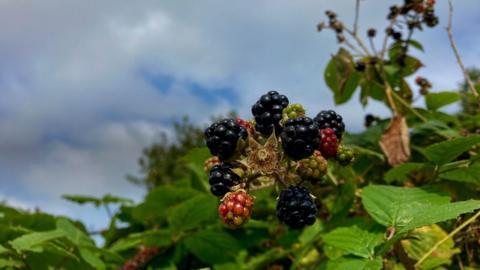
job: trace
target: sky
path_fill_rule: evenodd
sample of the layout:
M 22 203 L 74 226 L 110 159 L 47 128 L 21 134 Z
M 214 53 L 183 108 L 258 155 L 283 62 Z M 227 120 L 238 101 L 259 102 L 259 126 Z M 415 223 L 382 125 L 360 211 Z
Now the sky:
M 325 19 L 324 10 L 333 9 L 348 24 L 352 23 L 355 0 L 277 1 L 161 1 L 125 1 L 3 0 L 0 6 L 0 200 L 25 209 L 38 209 L 83 220 L 89 228 L 103 228 L 109 220 L 102 209 L 74 205 L 61 199 L 61 194 L 86 194 L 98 196 L 108 193 L 140 200 L 145 191 L 127 182 L 125 176 L 139 173 L 137 162 L 143 148 L 158 140 L 161 132 L 171 133 L 172 121 L 186 115 L 199 124 L 207 124 L 210 116 L 224 114 L 233 109 L 248 119 L 251 106 L 262 93 L 275 89 L 288 96 L 292 103 L 302 103 L 313 117 L 320 110 L 334 108 L 332 95 L 323 81 L 323 70 L 330 57 L 339 48 L 331 32 L 316 33 L 316 23 Z M 428 29 L 416 38 L 424 44 L 426 53 L 417 53 L 426 66 L 418 72 L 432 81 L 435 91 L 455 89 L 462 78 L 446 36 L 447 0 L 437 0 L 440 25 L 434 29 Z M 480 65 L 480 35 L 476 34 L 480 25 L 480 0 L 453 0 L 455 11 L 453 25 L 457 45 L 467 66 Z M 348 131 L 362 130 L 364 114 L 369 113 L 387 115 L 387 109 L 375 102 L 363 109 L 356 99 L 335 109 L 345 118 Z M 360 17 L 361 33 L 371 26 L 385 26 L 385 16 L 388 6 L 401 1 L 362 0 Z

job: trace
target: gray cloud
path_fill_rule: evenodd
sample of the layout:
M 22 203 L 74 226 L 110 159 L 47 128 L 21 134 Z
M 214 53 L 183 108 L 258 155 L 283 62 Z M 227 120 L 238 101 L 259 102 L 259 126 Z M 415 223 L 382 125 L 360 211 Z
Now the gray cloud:
M 134 3 L 127 1 L 49 1 L 0 1 L 0 23 L 5 26 L 0 29 L 0 87 L 2 94 L 0 101 L 0 169 L 0 198 L 12 199 L 17 205 L 30 206 L 37 205 L 44 209 L 81 218 L 89 217 L 91 209 L 82 210 L 59 200 L 62 193 L 115 194 L 140 198 L 142 192 L 124 181 L 124 174 L 137 172 L 136 161 L 142 148 L 155 140 L 159 132 L 169 130 L 168 121 L 188 113 L 193 120 L 205 123 L 210 115 L 224 113 L 232 109 L 228 98 L 208 102 L 200 96 L 192 94 L 191 83 L 198 85 L 207 91 L 225 88 L 237 92 L 237 110 L 246 118 L 249 114 L 249 107 L 260 94 L 270 89 L 278 89 L 289 96 L 292 102 L 303 102 L 312 115 L 322 108 L 333 108 L 332 96 L 323 81 L 323 70 L 330 55 L 338 49 L 331 33 L 315 33 L 315 27 L 326 9 L 334 9 L 351 24 L 354 1 L 305 1 L 301 3 L 286 1 L 227 2 L 217 1 L 161 1 L 143 1 Z M 438 5 L 442 25 L 433 30 L 428 29 L 420 38 L 428 53 L 419 55 L 427 65 L 420 73 L 430 77 L 438 90 L 452 89 L 462 77 L 447 43 L 445 31 L 446 2 Z M 468 65 L 474 65 L 479 61 L 478 37 L 475 33 L 479 24 L 480 2 L 473 0 L 455 1 L 456 11 L 454 25 L 460 48 Z M 384 115 L 389 112 L 376 102 L 364 110 L 354 101 L 336 109 L 345 116 L 350 129 L 361 129 L 364 112 L 371 111 Z M 384 13 L 388 8 L 388 3 L 370 0 L 362 2 L 362 29 L 384 22 Z M 154 86 L 142 76 L 141 70 L 171 78 L 172 83 Z M 101 213 L 93 211 L 99 219 L 90 225 L 100 226 L 106 222 Z

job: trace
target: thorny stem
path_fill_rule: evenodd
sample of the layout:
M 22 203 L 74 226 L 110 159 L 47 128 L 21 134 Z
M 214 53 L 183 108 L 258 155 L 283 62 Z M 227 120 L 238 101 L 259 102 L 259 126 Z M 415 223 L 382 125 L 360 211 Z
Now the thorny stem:
M 401 97 L 396 93 L 392 91 L 393 95 L 400 103 L 406 107 L 422 121 L 425 122 L 429 121 L 423 116 L 409 104 Z
M 369 40 L 370 46 L 373 52 L 373 54 L 377 56 L 378 54 L 378 53 L 376 49 L 375 45 L 372 38 L 369 38 Z
M 379 56 L 380 60 L 383 62 L 384 56 L 386 52 L 387 48 L 388 40 L 389 36 L 386 34 L 385 33 L 385 37 L 383 41 L 382 49 Z M 397 18 L 396 16 L 390 20 L 390 23 L 389 28 L 393 27 L 395 25 Z M 382 65 L 382 70 L 383 68 L 383 64 Z
M 359 14 L 360 6 L 360 0 L 356 0 L 355 15 L 354 21 L 353 30 L 354 35 L 357 35 L 358 29 Z
M 479 216 L 480 218 L 480 211 L 476 211 L 478 212 L 473 216 L 463 223 L 449 234 L 445 237 L 439 241 L 427 252 L 422 256 L 420 260 L 419 259 L 415 265 L 415 268 L 418 269 L 421 264 L 441 245 L 446 241 L 451 238 L 460 231 L 471 223 L 475 221 Z
M 346 32 L 352 36 L 352 38 L 356 40 L 358 44 L 363 50 L 367 56 L 370 56 L 371 54 L 368 49 L 367 46 L 365 46 L 364 42 L 358 36 L 358 35 L 351 30 L 346 27 L 344 27 L 345 32 Z
M 386 79 L 384 79 L 384 83 L 385 91 L 387 98 L 389 104 L 394 114 L 394 116 L 398 114 L 397 108 L 395 103 L 394 103 L 392 95 L 394 95 L 395 94 L 389 83 L 388 83 Z
M 452 30 L 453 5 L 452 4 L 451 0 L 448 1 L 449 5 L 449 15 L 448 24 L 447 28 L 446 28 L 449 40 L 457 61 L 462 71 L 468 86 L 468 87 L 474 96 L 474 97 L 478 98 L 479 96 L 478 92 L 477 92 L 473 83 L 469 75 L 467 70 L 464 65 L 457 47 L 454 40 Z

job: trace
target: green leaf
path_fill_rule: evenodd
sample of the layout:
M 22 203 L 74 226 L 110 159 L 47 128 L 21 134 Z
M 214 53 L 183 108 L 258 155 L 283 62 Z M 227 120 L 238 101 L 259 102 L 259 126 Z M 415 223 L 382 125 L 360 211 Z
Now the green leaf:
M 168 209 L 169 208 L 179 204 L 197 195 L 202 194 L 201 192 L 188 188 L 182 188 L 166 185 L 162 185 L 149 192 L 144 202 L 133 208 L 132 215 L 136 221 L 151 225 L 156 224 L 161 224 L 165 222 L 167 217 L 165 214 Z
M 440 92 L 436 93 L 430 93 L 425 96 L 425 100 L 427 108 L 431 110 L 436 110 L 442 107 L 456 102 L 460 100 L 460 94 L 456 92 Z
M 190 163 L 203 168 L 203 165 L 206 159 L 207 159 L 212 156 L 211 155 L 207 147 L 203 147 L 201 148 L 194 148 L 191 150 L 182 158 L 185 162 Z
M 66 195 L 68 194 L 64 195 L 63 194 L 62 198 L 68 201 L 82 205 L 85 204 L 90 203 L 98 207 L 101 205 L 101 200 L 95 197 L 91 196 L 73 195 Z
M 203 223 L 210 221 L 215 221 L 217 217 L 217 211 L 216 211 L 218 202 L 216 198 L 212 196 L 206 195 L 200 195 L 186 201 L 172 209 L 171 213 L 168 217 L 169 224 L 173 230 L 178 231 L 192 229 L 198 226 Z
M 437 243 L 447 237 L 447 233 L 438 225 L 432 225 L 419 228 L 412 231 L 406 239 L 401 240 L 401 243 L 409 257 L 417 261 Z M 426 270 L 435 269 L 439 266 L 445 264 L 450 264 L 451 260 L 450 258 L 461 251 L 456 247 L 452 238 L 449 238 L 439 246 L 434 253 L 429 256 L 427 260 L 422 263 L 419 269 Z
M 186 247 L 196 256 L 201 260 L 206 263 L 214 264 L 227 262 L 234 260 L 241 248 L 236 239 L 227 233 L 219 230 L 202 230 L 186 238 L 185 243 Z
M 69 239 L 74 245 L 79 246 L 95 246 L 93 242 L 84 232 L 79 229 L 68 220 L 64 218 L 60 218 L 57 222 L 56 227 L 57 225 L 57 230 L 59 230 L 63 231 L 67 239 Z
M 16 269 L 26 269 L 23 267 L 25 267 L 24 263 L 22 261 L 11 258 L 5 259 L 0 258 L 0 269 L 10 269 L 6 267 L 10 267 Z
M 374 254 L 374 248 L 383 242 L 384 233 L 378 230 L 370 231 L 360 228 L 355 225 L 354 226 L 338 228 L 324 235 L 323 239 L 325 243 L 330 246 L 341 250 L 345 254 L 352 254 L 360 257 L 367 258 L 373 258 Z
M 409 43 L 412 47 L 416 48 L 421 51 L 423 52 L 424 50 L 423 46 L 420 42 L 416 40 L 411 39 L 410 38 Z
M 391 169 L 385 173 L 384 178 L 385 182 L 390 183 L 395 182 L 393 181 L 403 182 L 409 179 L 409 175 L 412 171 L 416 171 L 421 169 L 426 165 L 422 163 L 405 163 Z
M 452 219 L 462 214 L 474 211 L 476 209 L 480 208 L 480 201 L 473 200 L 450 203 L 450 197 L 446 194 L 442 194 L 428 188 L 407 188 L 377 185 L 372 185 L 365 187 L 362 193 L 362 203 L 369 214 L 379 223 L 387 227 L 395 227 L 399 233 L 405 233 L 412 229 Z
M 348 51 L 342 48 L 341 48 L 338 53 L 334 56 L 332 58 L 325 69 L 324 76 L 327 86 L 333 91 L 334 95 L 334 99 L 336 104 L 341 104 L 347 102 L 352 96 L 354 92 L 359 85 L 361 76 L 355 69 L 352 57 Z
M 471 183 L 475 184 L 480 185 L 480 163 L 476 163 L 466 168 L 460 168 L 442 173 L 440 174 L 440 178 L 452 181 Z
M 134 248 L 135 248 L 141 245 L 162 247 L 166 247 L 172 244 L 171 234 L 169 230 L 148 230 L 140 233 L 135 233 L 131 234 L 127 237 L 120 239 L 116 242 L 110 247 L 110 251 L 119 252 Z
M 471 148 L 476 145 L 480 143 L 480 135 L 471 135 L 471 136 L 455 138 L 450 140 L 431 145 L 425 149 L 424 153 L 428 159 L 437 164 L 441 165 L 451 161 L 455 159 L 463 153 Z
M 383 263 L 382 258 L 377 258 L 372 260 L 366 259 L 344 258 L 339 258 L 339 259 L 328 261 L 325 270 L 354 270 L 352 269 L 359 270 L 379 270 L 383 268 Z
M 16 250 L 20 252 L 22 251 L 26 251 L 41 252 L 43 249 L 41 245 L 51 240 L 57 239 L 66 236 L 64 231 L 60 230 L 51 230 L 53 231 L 40 232 L 36 232 L 24 235 L 21 236 L 11 241 L 10 240 L 10 245 Z
M 0 243 L 0 254 L 6 253 L 10 251 L 2 245 Z
M 76 195 L 63 195 L 62 198 L 71 202 L 76 203 L 81 205 L 90 203 L 94 205 L 96 207 L 98 207 L 105 204 L 131 204 L 134 202 L 130 199 L 124 198 L 111 195 L 107 194 L 102 197 L 103 198 L 98 198 L 90 196 Z
M 95 269 L 102 270 L 104 270 L 106 267 L 102 260 L 99 259 L 97 255 L 90 250 L 86 248 L 80 248 L 79 251 L 80 255 L 84 261 L 88 263 L 90 265 Z

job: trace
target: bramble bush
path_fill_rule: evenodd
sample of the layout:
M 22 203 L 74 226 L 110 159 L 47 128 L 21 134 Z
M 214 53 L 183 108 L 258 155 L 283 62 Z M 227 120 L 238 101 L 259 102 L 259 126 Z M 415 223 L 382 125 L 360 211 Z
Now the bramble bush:
M 70 202 L 114 209 L 109 227 L 100 232 L 105 244 L 99 246 L 81 223 L 62 217 L 16 209 L 5 205 L 0 205 L 0 268 L 5 269 L 325 269 L 345 270 L 414 269 L 480 269 L 480 110 L 479 93 L 478 71 L 467 72 L 458 57 L 459 64 L 467 76 L 461 91 L 431 91 L 435 85 L 426 78 L 413 76 L 424 65 L 410 51 L 424 51 L 422 44 L 413 38 L 416 33 L 438 26 L 434 0 L 405 0 L 402 4 L 392 6 L 387 15 L 388 25 L 384 30 L 370 28 L 364 35 L 358 32 L 358 15 L 352 28 L 347 27 L 334 11 L 326 11 L 327 20 L 316 27 L 320 31 L 333 30 L 340 48 L 327 65 L 324 76 L 336 104 L 346 103 L 360 90 L 360 102 L 365 106 L 371 99 L 381 102 L 391 110 L 391 117 L 383 118 L 370 114 L 365 117 L 365 131 L 355 134 L 345 133 L 342 117 L 331 110 L 320 111 L 312 120 L 300 104 L 291 104 L 288 98 L 275 91 L 269 91 L 252 106 L 253 120 L 237 119 L 218 120 L 205 130 L 206 147 L 198 147 L 199 127 L 186 126 L 193 134 L 183 138 L 180 146 L 156 145 L 146 151 L 141 164 L 146 178 L 138 180 L 148 186 L 149 192 L 140 203 L 109 195 L 99 198 L 71 195 L 63 196 Z M 449 115 L 439 109 L 455 103 L 461 110 Z M 459 56 L 454 41 L 450 39 L 454 52 Z M 451 38 L 451 22 L 449 17 L 448 32 Z

